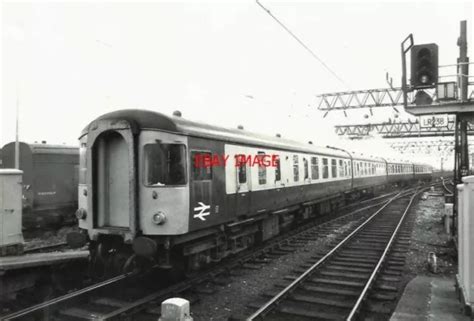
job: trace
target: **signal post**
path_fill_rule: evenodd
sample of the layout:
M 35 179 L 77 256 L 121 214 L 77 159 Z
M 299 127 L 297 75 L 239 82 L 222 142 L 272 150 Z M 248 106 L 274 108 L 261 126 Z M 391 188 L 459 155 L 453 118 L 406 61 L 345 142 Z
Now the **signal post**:
M 404 94 L 404 107 L 407 112 L 417 116 L 428 115 L 455 114 L 455 129 L 454 133 L 455 145 L 454 180 L 456 185 L 462 182 L 462 177 L 469 175 L 468 127 L 468 122 L 474 122 L 474 101 L 468 96 L 469 74 L 469 59 L 467 55 L 467 40 L 466 21 L 460 21 L 460 36 L 457 43 L 460 51 L 456 66 L 457 82 L 438 82 L 438 47 L 434 44 L 414 45 L 412 34 L 402 43 L 402 67 L 403 71 L 402 86 Z M 411 83 L 409 87 L 406 83 L 406 54 L 411 48 Z M 455 226 L 457 222 L 457 189 L 454 188 L 454 222 Z M 425 91 L 430 88 L 436 88 L 436 99 L 435 103 Z M 414 102 L 407 102 L 407 92 L 416 91 Z M 411 40 L 410 44 L 406 47 L 407 40 Z M 454 234 L 456 229 L 452 228 Z

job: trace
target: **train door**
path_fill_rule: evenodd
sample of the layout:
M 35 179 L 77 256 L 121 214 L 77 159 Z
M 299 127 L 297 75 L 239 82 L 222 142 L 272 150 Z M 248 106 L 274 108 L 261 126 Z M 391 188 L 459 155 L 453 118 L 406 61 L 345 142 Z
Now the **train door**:
M 94 167 L 96 171 L 94 188 L 97 194 L 96 203 L 97 219 L 96 223 L 98 227 L 111 227 L 124 228 L 129 227 L 130 220 L 129 207 L 130 194 L 129 181 L 129 151 L 127 143 L 122 135 L 115 131 L 105 133 L 98 137 L 94 145 L 94 155 L 96 155 L 94 162 Z
M 191 209 L 194 220 L 201 221 L 207 221 L 207 216 L 211 215 L 211 210 L 213 209 L 212 190 L 213 170 L 212 166 L 206 166 L 204 159 L 210 159 L 213 154 L 209 151 L 192 151 L 191 154 L 192 173 L 191 178 L 192 183 L 190 197 L 191 195 Z
M 251 194 L 250 190 L 251 182 L 250 168 L 244 161 L 235 167 L 236 173 L 236 184 L 237 188 L 236 195 L 236 216 L 248 214 L 250 207 L 250 198 Z M 236 156 L 239 157 L 239 155 Z

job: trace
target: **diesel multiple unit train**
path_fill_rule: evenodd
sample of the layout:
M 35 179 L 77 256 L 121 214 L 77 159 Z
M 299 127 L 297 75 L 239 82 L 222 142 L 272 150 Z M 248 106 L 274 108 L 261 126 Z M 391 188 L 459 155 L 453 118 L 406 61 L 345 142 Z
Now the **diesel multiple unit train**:
M 103 115 L 90 123 L 82 132 L 80 138 L 79 207 L 76 213 L 82 233 L 69 235 L 70 244 L 78 246 L 88 241 L 94 264 L 103 266 L 109 263 L 125 270 L 138 260 L 145 260 L 165 268 L 175 267 L 193 270 L 274 237 L 295 223 L 330 211 L 348 200 L 390 185 L 431 178 L 432 168 L 426 165 L 401 162 L 389 162 L 382 158 L 359 157 L 342 150 L 323 148 L 284 139 L 279 135 L 273 137 L 258 135 L 239 129 L 228 129 L 185 120 L 178 111 L 170 117 L 156 112 L 143 110 L 120 110 Z

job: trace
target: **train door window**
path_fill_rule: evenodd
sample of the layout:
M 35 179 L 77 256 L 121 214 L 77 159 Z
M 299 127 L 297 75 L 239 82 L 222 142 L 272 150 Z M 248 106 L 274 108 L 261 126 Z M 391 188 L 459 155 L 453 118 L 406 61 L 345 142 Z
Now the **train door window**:
M 293 170 L 294 180 L 295 182 L 299 181 L 299 159 L 298 155 L 293 155 Z
M 275 169 L 275 181 L 281 181 L 281 168 L 280 159 L 278 155 L 275 155 L 274 161 Z
M 343 160 L 339 160 L 339 177 L 344 177 L 344 167 Z
M 311 160 L 311 177 L 314 181 L 315 180 L 319 179 L 319 169 L 318 158 L 316 157 L 312 157 Z
M 376 169 L 375 164 L 372 164 L 372 175 L 375 175 Z
M 323 168 L 322 178 L 325 179 L 329 177 L 329 172 L 328 159 L 326 158 L 322 158 L 322 166 L 323 164 L 322 170 Z
M 348 175 L 348 162 L 346 161 L 344 161 L 344 176 L 347 177 Z
M 236 165 L 237 165 L 237 175 L 238 183 L 241 184 L 245 184 L 247 181 L 247 177 L 246 162 L 242 161 L 238 161 Z M 245 159 L 245 155 L 241 154 L 235 156 L 236 160 L 240 160 Z
M 174 144 L 154 143 L 144 145 L 144 174 L 145 184 L 148 186 L 157 186 L 180 185 L 186 184 L 186 148 L 184 144 Z
M 358 178 L 360 169 L 359 166 L 359 162 L 356 162 L 355 171 L 355 176 L 357 176 Z
M 195 181 L 198 180 L 211 180 L 212 178 L 212 167 L 210 166 L 203 166 L 205 165 L 202 160 L 207 159 L 211 159 L 212 155 L 211 153 L 207 152 L 194 151 L 191 153 L 191 157 L 193 164 L 193 178 Z
M 337 160 L 335 159 L 331 159 L 331 176 L 332 178 L 336 178 L 337 176 Z
M 348 161 L 347 163 L 348 171 L 348 175 L 349 177 L 353 175 L 352 174 L 351 161 Z
M 266 184 L 266 166 L 263 165 L 263 158 L 266 152 L 260 151 L 258 153 L 259 160 L 258 173 L 258 177 L 259 185 L 262 185 Z
M 304 172 L 304 180 L 308 179 L 309 177 L 309 167 L 308 160 L 305 158 L 303 158 Z

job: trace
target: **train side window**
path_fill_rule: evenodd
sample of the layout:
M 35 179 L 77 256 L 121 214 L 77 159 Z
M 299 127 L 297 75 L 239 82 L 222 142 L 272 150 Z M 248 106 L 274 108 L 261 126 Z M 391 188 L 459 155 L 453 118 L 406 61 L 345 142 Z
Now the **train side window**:
M 281 181 L 281 168 L 280 159 L 278 155 L 275 155 L 274 161 L 275 167 L 275 181 Z
M 299 181 L 299 159 L 298 155 L 293 155 L 293 170 L 294 180 L 295 182 Z
M 193 163 L 193 178 L 195 181 L 204 180 L 211 180 L 212 178 L 212 167 L 210 166 L 206 166 L 203 162 L 204 159 L 208 159 L 210 160 L 212 156 L 212 154 L 208 152 L 204 152 L 194 151 L 191 154 L 191 159 Z
M 343 160 L 339 160 L 339 177 L 344 177 L 344 167 Z
M 305 158 L 303 158 L 304 172 L 304 178 L 305 180 L 309 178 L 309 167 L 308 160 Z
M 316 157 L 312 157 L 311 160 L 311 178 L 315 180 L 319 179 L 319 169 L 318 158 Z
M 247 181 L 247 177 L 246 162 L 242 161 L 239 161 L 237 164 L 237 169 L 238 183 L 241 184 L 245 184 Z M 241 154 L 235 156 L 237 161 L 238 160 L 245 159 L 245 155 Z
M 144 145 L 144 174 L 145 184 L 148 186 L 163 186 L 182 185 L 186 184 L 186 148 L 184 144 L 174 144 L 154 143 Z
M 358 178 L 360 169 L 359 165 L 359 162 L 356 162 L 355 171 L 355 176 L 357 176 Z
M 260 151 L 258 153 L 260 160 L 258 168 L 258 171 L 259 185 L 263 185 L 266 184 L 266 166 L 265 166 L 262 164 L 263 160 L 263 155 L 264 157 L 265 153 L 266 152 Z
M 322 169 L 323 169 L 322 178 L 325 179 L 329 177 L 329 176 L 328 159 L 326 158 L 322 158 L 322 166 L 323 164 Z
M 352 176 L 352 174 L 351 161 L 349 161 L 347 162 L 348 168 L 348 175 L 351 176 Z
M 335 159 L 331 159 L 331 176 L 332 178 L 336 178 L 337 176 L 337 160 Z

